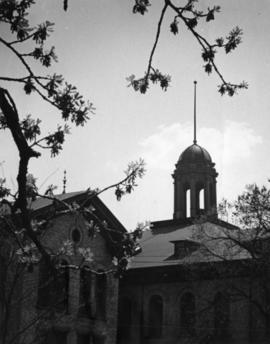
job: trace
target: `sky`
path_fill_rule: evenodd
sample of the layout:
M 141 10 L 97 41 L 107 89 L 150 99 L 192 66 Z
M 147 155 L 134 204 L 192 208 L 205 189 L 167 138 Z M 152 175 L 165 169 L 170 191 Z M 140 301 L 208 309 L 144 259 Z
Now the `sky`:
M 67 137 L 62 154 L 52 159 L 45 151 L 41 158 L 31 161 L 29 171 L 34 174 L 41 191 L 51 184 L 58 184 L 58 193 L 62 192 L 63 171 L 67 170 L 67 191 L 78 191 L 97 187 L 102 188 L 120 180 L 129 162 L 143 158 L 146 162 L 146 174 L 132 194 L 125 197 L 119 203 L 111 190 L 100 197 L 128 230 L 133 230 L 138 222 L 162 220 L 173 218 L 173 181 L 171 175 L 182 151 L 193 142 L 193 81 L 197 79 L 197 143 L 207 149 L 216 165 L 218 176 L 217 192 L 218 200 L 225 198 L 233 200 L 251 183 L 266 184 L 270 175 L 269 142 L 270 114 L 270 51 L 269 0 L 215 0 L 202 0 L 198 2 L 203 9 L 214 4 L 221 6 L 221 11 L 212 22 L 199 24 L 198 30 L 210 40 L 227 35 L 231 29 L 237 25 L 243 30 L 243 43 L 231 54 L 219 53 L 216 60 L 226 80 L 236 83 L 247 80 L 249 88 L 232 97 L 222 96 L 216 91 L 220 81 L 216 75 L 208 76 L 202 69 L 201 49 L 184 26 L 179 26 L 179 35 L 175 36 L 169 31 L 169 25 L 173 19 L 172 11 L 166 14 L 158 46 L 153 61 L 154 66 L 172 77 L 171 85 L 166 92 L 153 85 L 145 95 L 134 92 L 128 85 L 126 78 L 132 74 L 143 76 L 154 40 L 163 0 L 153 0 L 148 12 L 144 16 L 132 14 L 133 0 L 69 0 L 68 12 L 63 12 L 61 0 L 37 0 L 30 12 L 29 19 L 36 24 L 49 20 L 55 23 L 54 32 L 46 44 L 55 46 L 59 61 L 48 70 L 43 70 L 37 65 L 33 65 L 37 73 L 62 73 L 68 81 L 76 85 L 85 98 L 94 103 L 96 110 L 87 125 L 82 128 L 72 128 L 72 133 Z M 1 86 L 7 87 L 15 100 L 19 113 L 23 117 L 29 113 L 41 119 L 44 135 L 61 123 L 60 114 L 36 95 L 26 96 L 18 85 L 1 82 Z M 9 133 L 0 131 L 0 177 L 5 177 L 13 191 L 16 186 L 16 171 L 18 164 L 18 155 Z M 25 76 L 18 60 L 0 46 L 1 76 Z M 5 27 L 1 23 L 0 32 L 5 34 Z

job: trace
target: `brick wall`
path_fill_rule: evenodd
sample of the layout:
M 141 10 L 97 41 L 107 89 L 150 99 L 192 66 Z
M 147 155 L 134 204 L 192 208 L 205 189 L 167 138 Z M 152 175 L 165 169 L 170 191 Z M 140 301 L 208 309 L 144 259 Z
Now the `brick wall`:
M 69 344 L 85 343 L 93 343 L 114 344 L 116 339 L 118 292 L 118 281 L 110 270 L 114 268 L 112 264 L 112 258 L 108 250 L 106 242 L 101 234 L 97 233 L 93 238 L 89 236 L 84 220 L 80 215 L 69 214 L 58 217 L 54 219 L 50 226 L 43 235 L 41 240 L 44 246 L 49 248 L 50 251 L 55 253 L 59 251 L 65 241 L 72 239 L 72 232 L 75 228 L 79 229 L 81 237 L 79 241 L 75 246 L 75 255 L 71 256 L 62 256 L 72 268 L 69 269 L 68 312 L 58 315 L 52 319 L 50 315 L 42 315 L 45 310 L 37 309 L 37 303 L 39 280 L 39 269 L 37 265 L 31 272 L 26 272 L 20 287 L 20 293 L 22 301 L 20 307 L 20 323 L 19 330 L 25 332 L 21 339 L 21 343 L 30 343 L 34 341 L 36 343 L 44 339 L 43 334 L 54 331 L 60 335 L 54 335 L 47 341 L 53 344 L 54 339 L 57 344 L 61 344 L 61 340 L 66 336 L 66 343 Z M 82 264 L 82 259 L 80 255 L 76 254 L 78 247 L 90 248 L 93 254 L 93 261 L 90 263 L 84 262 L 83 266 L 85 265 L 92 270 L 92 283 L 95 284 L 96 275 L 94 271 L 106 271 L 106 293 L 103 294 L 106 311 L 106 316 L 102 319 L 96 318 L 94 313 L 89 317 L 79 317 L 78 314 L 80 303 L 80 273 L 81 269 L 74 268 Z M 92 288 L 91 301 L 94 306 L 96 295 Z M 23 331 L 27 326 L 29 326 L 29 330 Z
M 229 340 L 221 342 L 224 344 L 231 344 L 235 343 L 239 344 L 250 343 L 251 310 L 249 300 L 245 298 L 234 297 L 233 286 L 237 285 L 241 291 L 249 293 L 250 283 L 249 279 L 245 278 L 226 279 L 221 278 L 217 280 L 204 280 L 188 282 L 160 283 L 141 285 L 135 283 L 121 287 L 120 300 L 127 297 L 132 303 L 130 334 L 129 332 L 128 344 L 140 344 L 144 343 L 151 344 L 174 344 L 179 342 L 184 343 L 200 343 L 201 339 L 214 332 L 214 316 L 213 303 L 215 295 L 219 292 L 227 292 L 230 296 L 230 303 Z M 196 316 L 194 337 L 187 335 L 181 327 L 180 310 L 180 301 L 185 292 L 192 293 L 195 298 Z M 163 301 L 163 319 L 162 334 L 161 338 L 149 338 L 148 334 L 149 330 L 149 303 L 152 295 L 160 295 Z M 127 338 L 123 338 L 120 343 L 127 343 Z

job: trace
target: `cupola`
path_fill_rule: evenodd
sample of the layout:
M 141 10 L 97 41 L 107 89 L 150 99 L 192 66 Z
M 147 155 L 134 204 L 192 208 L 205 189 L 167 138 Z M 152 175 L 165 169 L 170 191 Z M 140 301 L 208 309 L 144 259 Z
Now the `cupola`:
M 218 174 L 215 169 L 215 163 L 213 163 L 210 155 L 206 149 L 197 144 L 196 131 L 196 80 L 194 83 L 194 137 L 193 144 L 184 150 L 181 154 L 178 161 L 175 166 L 175 170 L 173 174 L 174 184 L 174 219 L 184 219 L 189 217 L 194 218 L 204 215 L 216 216 L 217 211 L 216 210 L 216 178 Z

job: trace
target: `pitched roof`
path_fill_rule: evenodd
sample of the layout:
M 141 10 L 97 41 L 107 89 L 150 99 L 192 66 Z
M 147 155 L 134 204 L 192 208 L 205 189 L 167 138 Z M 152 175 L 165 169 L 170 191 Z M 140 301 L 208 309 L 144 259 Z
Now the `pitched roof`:
M 53 203 L 53 201 L 52 200 L 40 197 L 33 201 L 31 205 L 31 209 L 35 211 L 52 205 Z M 86 192 L 84 191 L 80 191 L 76 192 L 71 192 L 63 194 L 54 195 L 54 197 L 61 201 L 64 201 L 69 200 L 79 195 L 82 195 Z
M 109 225 L 113 228 L 122 232 L 127 232 L 126 228 L 122 224 L 109 209 L 101 200 L 98 196 L 94 196 L 88 202 L 87 200 L 89 197 L 89 191 L 79 191 L 77 192 L 71 192 L 63 194 L 53 195 L 53 197 L 61 201 L 65 201 L 66 203 L 70 203 L 77 202 L 79 205 L 81 201 L 82 202 L 87 201 L 85 206 L 89 206 L 90 203 L 95 209 L 97 215 L 107 221 Z M 48 199 L 40 197 L 33 201 L 31 205 L 30 204 L 31 208 L 37 215 L 46 213 L 47 210 L 50 210 L 53 205 L 53 200 Z
M 210 253 L 196 238 L 196 234 L 198 234 L 202 227 L 198 224 L 186 223 L 178 223 L 178 225 L 172 220 L 159 222 L 154 224 L 153 228 L 144 232 L 140 242 L 141 250 L 137 255 L 132 258 L 131 265 L 131 269 L 136 269 L 152 267 L 160 267 L 164 266 L 188 264 L 221 261 L 222 258 Z M 181 242 L 187 246 L 194 242 L 199 249 L 191 250 L 185 255 L 181 255 L 181 258 L 174 255 L 174 248 L 175 242 Z M 206 221 L 202 226 L 206 226 L 211 230 L 223 227 L 232 228 L 228 223 L 226 227 L 226 222 L 212 221 Z M 247 258 L 247 252 L 240 251 L 242 252 L 235 252 L 228 258 L 233 260 Z M 225 247 L 224 242 L 220 246 L 221 251 Z M 212 243 L 212 245 L 216 245 L 216 243 Z

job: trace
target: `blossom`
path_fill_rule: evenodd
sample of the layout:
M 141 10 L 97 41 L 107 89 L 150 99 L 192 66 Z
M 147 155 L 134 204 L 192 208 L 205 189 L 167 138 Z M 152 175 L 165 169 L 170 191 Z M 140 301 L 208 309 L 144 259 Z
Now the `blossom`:
M 85 261 L 90 262 L 94 261 L 93 260 L 93 253 L 89 247 L 87 248 L 83 248 L 82 247 L 78 248 L 79 255 L 80 254 L 81 254 L 85 260 Z
M 74 253 L 74 251 L 73 242 L 69 240 L 65 240 L 67 241 L 64 241 L 63 245 L 59 250 L 59 254 L 63 254 L 69 256 L 73 255 Z
M 40 255 L 35 244 L 33 243 L 29 243 L 31 244 L 27 244 L 23 247 L 16 250 L 16 255 L 17 255 L 19 260 L 21 263 L 30 264 L 38 263 L 40 259 Z
M 117 257 L 113 257 L 112 262 L 114 266 L 118 266 L 118 261 Z

